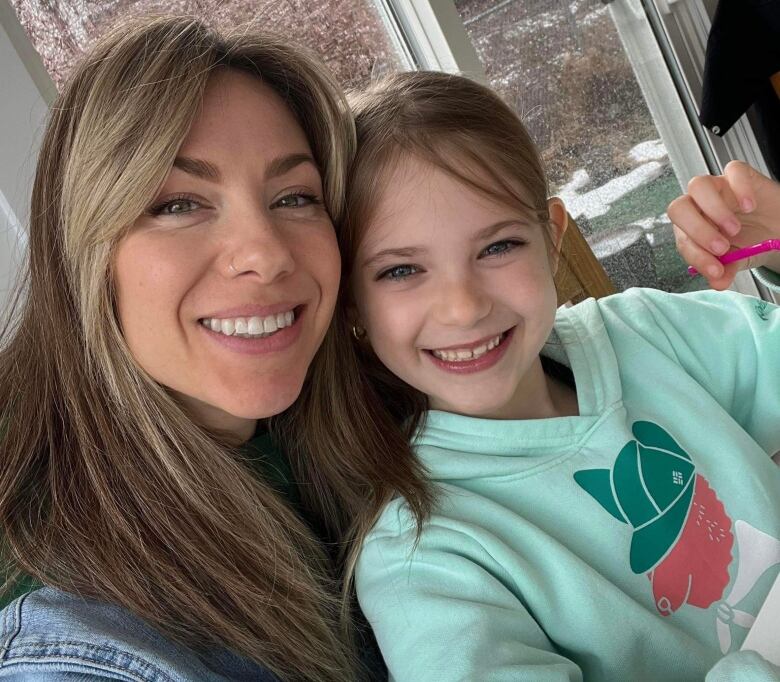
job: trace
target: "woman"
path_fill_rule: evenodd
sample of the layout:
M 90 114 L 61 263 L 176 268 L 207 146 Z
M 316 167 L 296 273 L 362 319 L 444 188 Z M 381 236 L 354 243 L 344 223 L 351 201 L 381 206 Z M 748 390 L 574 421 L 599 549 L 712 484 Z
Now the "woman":
M 347 634 L 349 601 L 338 597 L 330 559 L 312 526 L 329 538 L 342 538 L 359 509 L 380 504 L 372 492 L 387 480 L 411 499 L 424 494 L 404 482 L 415 479 L 410 462 L 388 462 L 378 454 L 399 449 L 386 440 L 369 406 L 339 399 L 340 413 L 310 413 L 313 398 L 329 390 L 339 354 L 331 338 L 312 366 L 329 325 L 339 285 L 339 257 L 333 224 L 341 218 L 344 177 L 355 137 L 339 91 L 319 62 L 271 36 L 238 34 L 223 38 L 192 19 L 155 19 L 124 26 L 105 38 L 79 67 L 54 105 L 40 155 L 32 200 L 29 265 L 25 296 L 0 339 L 0 421 L 3 433 L 0 478 L 0 516 L 9 573 L 6 590 L 30 580 L 47 586 L 12 601 L 3 613 L 0 679 L 158 680 L 231 679 L 349 680 L 362 676 Z M 292 474 L 269 446 L 268 427 L 290 443 Z M 338 424 L 329 448 L 317 448 L 320 430 Z M 294 480 L 305 481 L 298 500 Z

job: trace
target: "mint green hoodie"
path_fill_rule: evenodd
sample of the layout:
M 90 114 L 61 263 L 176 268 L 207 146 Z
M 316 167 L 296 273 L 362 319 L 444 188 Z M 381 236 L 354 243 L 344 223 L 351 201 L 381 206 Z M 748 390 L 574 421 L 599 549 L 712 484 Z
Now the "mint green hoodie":
M 780 309 L 753 298 L 718 292 L 673 295 L 651 290 L 635 290 L 558 311 L 554 334 L 544 353 L 569 364 L 576 380 L 580 417 L 502 422 L 431 411 L 415 445 L 439 497 L 416 548 L 414 522 L 403 499 L 389 503 L 363 546 L 356 573 L 358 600 L 376 635 L 393 679 L 402 681 L 541 682 L 582 679 L 594 682 L 780 680 L 780 671 L 755 654 L 738 651 L 780 568 L 780 469 L 770 456 L 780 452 Z

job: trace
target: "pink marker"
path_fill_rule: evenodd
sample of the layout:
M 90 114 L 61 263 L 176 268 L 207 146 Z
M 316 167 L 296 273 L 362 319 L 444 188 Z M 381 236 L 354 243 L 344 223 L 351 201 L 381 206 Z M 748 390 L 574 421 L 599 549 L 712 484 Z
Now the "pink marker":
M 780 239 L 772 239 L 747 247 L 734 250 L 727 253 L 722 256 L 718 257 L 719 262 L 725 265 L 736 261 L 745 259 L 763 253 L 774 250 L 780 251 Z M 698 274 L 698 270 L 690 265 L 687 270 L 691 276 Z

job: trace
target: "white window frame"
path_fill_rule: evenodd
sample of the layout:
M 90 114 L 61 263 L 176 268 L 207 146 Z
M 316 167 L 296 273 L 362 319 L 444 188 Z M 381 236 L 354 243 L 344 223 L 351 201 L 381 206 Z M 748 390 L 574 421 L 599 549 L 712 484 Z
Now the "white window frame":
M 487 80 L 483 66 L 468 35 L 455 5 L 451 0 L 383 0 L 396 22 L 410 50 L 413 61 L 418 68 L 425 70 L 437 70 L 465 75 L 485 84 Z
M 0 105 L 0 147 L 3 151 L 0 157 L 0 321 L 10 300 L 10 294 L 23 258 L 29 201 L 40 139 L 48 107 L 56 96 L 56 88 L 7 0 L 0 1 L 0 92 L 5 93 Z

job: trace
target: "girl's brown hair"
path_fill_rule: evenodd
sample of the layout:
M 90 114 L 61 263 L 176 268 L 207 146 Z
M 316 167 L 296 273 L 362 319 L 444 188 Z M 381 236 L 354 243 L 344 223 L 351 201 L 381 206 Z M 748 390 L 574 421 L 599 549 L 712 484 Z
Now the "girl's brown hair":
M 411 440 L 423 421 L 428 398 L 395 376 L 377 359 L 366 342 L 349 333 L 354 319 L 350 276 L 358 250 L 384 190 L 391 186 L 392 173 L 403 156 L 411 155 L 432 164 L 472 188 L 532 218 L 544 228 L 549 237 L 548 183 L 538 152 L 518 116 L 492 90 L 466 78 L 439 72 L 408 72 L 385 77 L 367 89 L 347 96 L 355 118 L 358 145 L 347 183 L 346 216 L 339 234 L 344 276 L 333 329 L 342 344 L 330 363 L 334 373 L 329 391 L 318 394 L 307 409 L 315 415 L 327 411 L 338 419 L 344 402 L 357 402 L 370 414 L 371 424 L 381 425 L 385 443 L 371 443 L 377 450 L 375 457 L 394 463 L 395 474 L 379 480 L 371 491 L 371 503 L 353 518 L 353 537 L 355 541 L 346 564 L 347 579 L 351 576 L 361 540 L 372 526 L 381 507 L 396 494 L 405 497 L 420 526 L 430 509 L 432 494 L 411 451 Z
M 80 64 L 53 106 L 40 154 L 33 192 L 25 289 L 0 336 L 0 523 L 10 584 L 24 573 L 50 586 L 123 605 L 177 640 L 197 648 L 220 644 L 264 665 L 286 680 L 344 681 L 358 676 L 350 645 L 339 630 L 339 601 L 327 555 L 308 527 L 269 486 L 253 474 L 236 449 L 200 428 L 172 397 L 137 366 L 125 345 L 114 308 L 111 265 L 116 244 L 157 193 L 200 107 L 206 82 L 215 68 L 238 69 L 262 80 L 286 101 L 306 133 L 323 174 L 327 206 L 336 222 L 342 217 L 346 169 L 354 147 L 354 130 L 339 88 L 316 59 L 269 34 L 243 30 L 225 37 L 186 17 L 137 20 L 110 33 Z M 321 509 L 356 508 L 355 492 L 343 489 L 341 472 L 330 486 L 330 466 L 319 467 L 316 444 L 295 465 L 300 479 L 317 478 Z

